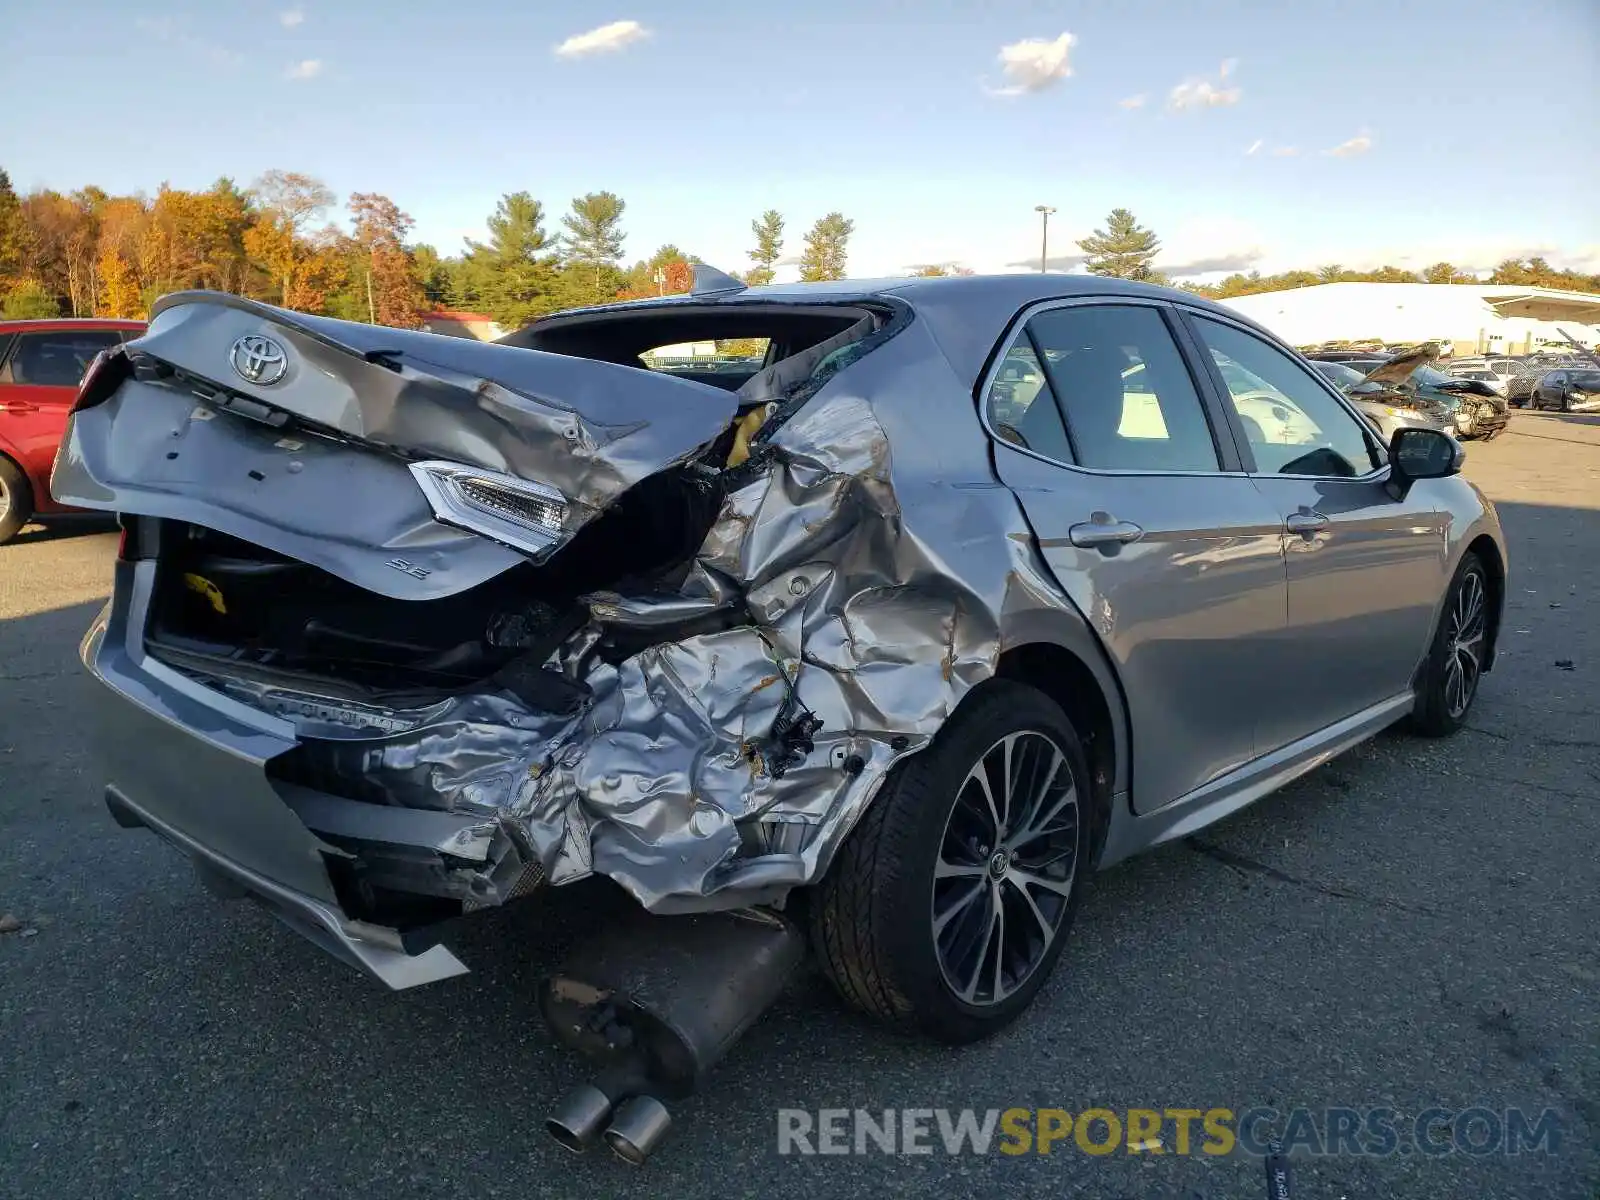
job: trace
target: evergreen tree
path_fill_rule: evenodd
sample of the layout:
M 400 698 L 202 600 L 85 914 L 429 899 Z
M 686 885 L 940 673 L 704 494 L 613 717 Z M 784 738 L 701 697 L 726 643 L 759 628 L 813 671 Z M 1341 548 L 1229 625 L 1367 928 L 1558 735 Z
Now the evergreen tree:
M 502 326 L 515 329 L 560 306 L 556 248 L 545 232 L 543 205 L 526 191 L 503 195 L 487 224 L 490 236 L 486 244 L 467 242 L 467 260 L 459 276 L 465 295 L 457 294 L 453 299 L 482 309 Z
M 566 267 L 576 275 L 569 283 L 578 303 L 597 303 L 614 296 L 621 283 L 618 265 L 622 256 L 624 236 L 620 227 L 625 203 L 613 193 L 603 191 L 574 198 L 570 212 L 563 217 Z
M 751 229 L 756 239 L 756 246 L 748 255 L 755 265 L 745 276 L 746 282 L 752 285 L 769 284 L 775 276 L 774 267 L 780 255 L 783 242 L 784 219 L 776 209 L 769 209 L 751 223 Z
M 1106 227 L 1077 242 L 1088 258 L 1086 265 L 1088 272 L 1098 275 L 1151 282 L 1165 281 L 1151 266 L 1160 248 L 1160 242 L 1153 232 L 1140 226 L 1129 209 L 1116 208 L 1109 214 Z
M 811 282 L 842 279 L 846 276 L 848 241 L 854 229 L 854 223 L 836 211 L 819 219 L 807 234 L 800 264 L 801 281 Z

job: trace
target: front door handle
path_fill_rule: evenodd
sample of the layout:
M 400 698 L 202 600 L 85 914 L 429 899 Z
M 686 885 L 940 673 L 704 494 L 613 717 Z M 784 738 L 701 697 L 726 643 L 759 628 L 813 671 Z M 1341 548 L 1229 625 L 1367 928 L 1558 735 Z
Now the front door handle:
M 1309 537 L 1329 525 L 1329 518 L 1324 514 L 1306 508 L 1286 516 L 1287 531 Z
M 27 401 L 20 400 L 0 401 L 0 412 L 23 413 L 38 411 L 38 406 Z
M 1091 522 L 1072 525 L 1068 531 L 1072 545 L 1081 548 L 1094 548 L 1108 551 L 1125 544 L 1130 544 L 1138 541 L 1144 536 L 1144 530 L 1139 526 L 1130 522 L 1120 521 L 1104 513 L 1095 513 Z

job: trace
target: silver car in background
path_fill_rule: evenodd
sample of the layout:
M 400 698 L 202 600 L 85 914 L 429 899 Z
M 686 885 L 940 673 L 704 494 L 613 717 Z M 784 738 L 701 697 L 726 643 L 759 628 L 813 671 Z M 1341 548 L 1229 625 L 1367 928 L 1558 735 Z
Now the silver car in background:
M 99 361 L 84 386 L 53 476 L 58 500 L 123 515 L 113 598 L 82 646 L 102 702 L 98 728 L 112 813 L 179 846 L 221 892 L 252 896 L 331 951 L 397 988 L 458 974 L 451 919 L 598 876 L 628 894 L 643 933 L 600 928 L 543 993 L 556 1033 L 609 1066 L 551 1117 L 551 1131 L 576 1148 L 604 1134 L 618 1153 L 643 1158 L 665 1124 L 659 1096 L 690 1087 L 768 1003 L 807 947 L 847 1002 L 874 1017 L 958 1044 L 997 1032 L 1028 1007 L 1056 963 L 1090 872 L 1227 816 L 1399 720 L 1432 737 L 1460 729 L 1496 652 L 1507 557 L 1493 507 L 1460 475 L 1461 446 L 1432 428 L 1400 428 L 1387 443 L 1305 359 L 1232 311 L 1187 293 L 1092 276 L 1024 275 L 749 288 L 702 268 L 694 294 L 553 316 L 495 345 L 306 316 L 208 292 L 158 302 L 147 335 Z M 647 369 L 653 347 L 725 339 L 766 344 L 762 362 L 695 381 Z

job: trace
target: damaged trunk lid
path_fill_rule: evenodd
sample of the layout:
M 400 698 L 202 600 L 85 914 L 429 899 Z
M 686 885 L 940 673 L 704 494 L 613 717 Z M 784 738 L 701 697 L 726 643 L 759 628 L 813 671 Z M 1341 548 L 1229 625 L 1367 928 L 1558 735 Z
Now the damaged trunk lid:
M 293 313 L 224 294 L 189 291 L 159 301 L 146 335 L 101 360 L 85 382 L 55 465 L 51 493 L 70 506 L 188 522 L 320 568 L 355 586 L 396 599 L 431 601 L 471 589 L 519 564 L 545 562 L 637 485 L 674 468 L 685 468 L 729 428 L 737 412 L 736 396 L 714 387 L 625 365 Z

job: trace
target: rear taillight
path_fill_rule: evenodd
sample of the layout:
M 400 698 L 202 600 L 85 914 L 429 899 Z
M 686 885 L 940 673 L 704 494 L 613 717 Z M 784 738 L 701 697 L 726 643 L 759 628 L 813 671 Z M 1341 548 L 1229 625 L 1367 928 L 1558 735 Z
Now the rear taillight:
M 131 531 L 127 525 L 123 525 L 120 530 L 119 540 L 116 557 L 120 561 L 126 562 L 130 560 L 131 538 Z

